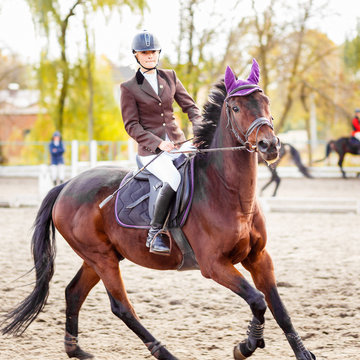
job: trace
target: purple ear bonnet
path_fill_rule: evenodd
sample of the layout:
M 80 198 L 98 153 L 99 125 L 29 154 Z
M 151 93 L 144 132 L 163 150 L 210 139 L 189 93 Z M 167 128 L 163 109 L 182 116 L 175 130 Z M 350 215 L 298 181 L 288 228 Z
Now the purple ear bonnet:
M 228 96 L 228 97 L 237 96 L 245 96 L 250 94 L 256 91 L 263 91 L 258 85 L 260 74 L 259 68 L 258 64 L 254 58 L 253 60 L 250 75 L 247 80 L 238 80 L 233 72 L 229 66 L 227 68 L 225 74 L 225 84 Z

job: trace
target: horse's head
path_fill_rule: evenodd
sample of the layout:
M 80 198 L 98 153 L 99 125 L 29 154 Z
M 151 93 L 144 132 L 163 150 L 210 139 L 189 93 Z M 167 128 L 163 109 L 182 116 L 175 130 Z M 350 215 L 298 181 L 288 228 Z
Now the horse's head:
M 248 151 L 257 151 L 267 163 L 271 163 L 277 160 L 279 154 L 280 142 L 273 130 L 273 119 L 271 115 L 269 99 L 258 85 L 259 79 L 259 66 L 254 58 L 250 75 L 247 80 L 238 80 L 232 71 L 230 67 L 227 67 L 225 77 L 225 83 L 227 94 L 225 101 L 228 125 L 238 142 L 247 147 Z

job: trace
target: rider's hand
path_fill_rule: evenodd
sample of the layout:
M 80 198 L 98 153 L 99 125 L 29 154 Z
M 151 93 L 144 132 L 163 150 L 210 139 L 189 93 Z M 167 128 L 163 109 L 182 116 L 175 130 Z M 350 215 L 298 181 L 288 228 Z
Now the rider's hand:
M 158 147 L 162 150 L 168 152 L 169 152 L 175 148 L 174 144 L 170 141 L 162 141 Z

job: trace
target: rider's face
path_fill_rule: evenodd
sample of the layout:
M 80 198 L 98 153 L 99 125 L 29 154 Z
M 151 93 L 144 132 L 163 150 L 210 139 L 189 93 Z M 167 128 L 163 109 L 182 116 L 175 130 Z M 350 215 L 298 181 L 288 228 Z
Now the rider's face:
M 160 52 L 157 50 L 152 50 L 150 51 L 140 51 L 135 54 L 137 55 L 135 55 L 140 63 L 141 66 L 145 68 L 152 68 L 156 66 L 158 62 Z

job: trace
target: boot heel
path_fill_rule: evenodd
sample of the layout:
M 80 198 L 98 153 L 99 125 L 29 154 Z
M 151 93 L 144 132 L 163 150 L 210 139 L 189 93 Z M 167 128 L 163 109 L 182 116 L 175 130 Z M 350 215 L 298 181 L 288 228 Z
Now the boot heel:
M 152 241 L 150 245 L 150 250 L 148 250 L 152 253 L 155 253 L 161 255 L 169 256 L 170 254 L 170 239 L 168 235 L 166 233 L 159 231 L 155 236 Z

